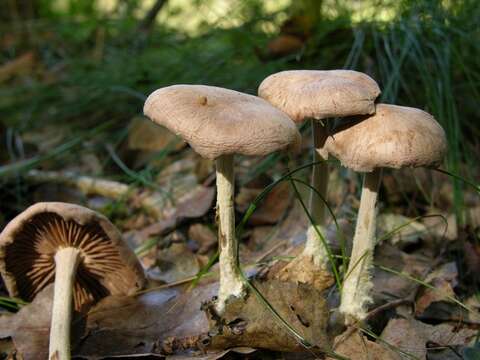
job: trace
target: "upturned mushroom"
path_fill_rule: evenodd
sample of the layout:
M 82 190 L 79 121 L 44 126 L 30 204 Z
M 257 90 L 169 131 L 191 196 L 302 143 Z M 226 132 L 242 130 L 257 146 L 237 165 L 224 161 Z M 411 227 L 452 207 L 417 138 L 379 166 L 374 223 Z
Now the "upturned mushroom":
M 371 274 L 375 244 L 376 216 L 376 207 L 382 168 L 431 167 L 439 165 L 442 161 L 447 149 L 447 144 L 444 130 L 431 115 L 419 109 L 383 104 L 377 104 L 375 115 L 340 120 L 333 133 L 326 141 L 326 150 L 341 161 L 342 165 L 356 171 L 365 173 L 360 204 L 350 260 L 342 290 L 340 312 L 344 314 L 347 323 L 364 319 L 368 305 L 372 302 L 370 292 L 372 287 Z
M 324 146 L 328 135 L 326 123 L 320 121 L 329 118 L 357 115 L 373 114 L 375 110 L 374 101 L 380 93 L 380 89 L 375 81 L 367 75 L 360 72 L 348 70 L 332 70 L 328 71 L 310 70 L 294 70 L 280 72 L 269 76 L 261 83 L 258 90 L 259 96 L 265 99 L 289 115 L 295 122 L 300 123 L 310 118 L 313 136 L 313 162 L 321 162 L 312 168 L 311 191 L 309 209 L 313 222 L 307 233 L 307 239 L 303 253 L 289 265 L 294 268 L 298 262 L 301 269 L 309 262 L 313 263 L 313 269 L 325 269 L 328 261 L 326 249 L 318 237 L 315 228 L 324 233 L 325 217 L 325 203 L 317 197 L 319 193 L 326 200 L 328 184 L 328 153 Z
M 192 148 L 204 158 L 216 159 L 217 209 L 219 226 L 220 272 L 220 286 L 216 308 L 219 313 L 223 312 L 226 302 L 231 296 L 240 297 L 245 293 L 245 286 L 238 271 L 237 241 L 235 235 L 234 190 L 234 154 L 261 156 L 280 150 L 299 148 L 300 135 L 295 125 L 288 116 L 264 100 L 254 96 L 223 88 L 200 85 L 175 85 L 156 90 L 147 99 L 144 106 L 144 113 L 155 122 L 166 127 L 189 143 Z
M 46 202 L 33 205 L 20 214 L 9 223 L 0 235 L 0 271 L 10 295 L 31 302 L 37 294 L 50 283 L 54 282 L 54 294 L 49 349 L 49 359 L 70 359 L 70 331 L 72 312 L 72 305 L 77 312 L 83 310 L 107 295 L 130 295 L 144 286 L 145 280 L 143 270 L 132 251 L 123 243 L 120 233 L 104 216 L 81 206 L 57 202 Z

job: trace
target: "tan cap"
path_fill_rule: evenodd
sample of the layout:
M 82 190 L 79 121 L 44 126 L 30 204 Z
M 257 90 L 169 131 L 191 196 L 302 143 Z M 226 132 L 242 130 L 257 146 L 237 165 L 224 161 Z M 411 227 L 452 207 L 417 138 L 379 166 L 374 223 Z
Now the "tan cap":
M 339 159 L 344 166 L 360 172 L 371 172 L 374 168 L 385 167 L 395 168 L 410 167 L 435 166 L 440 164 L 447 150 L 447 144 L 444 130 L 432 116 L 426 112 L 414 108 L 383 104 L 377 104 L 375 115 L 354 117 L 342 120 L 326 141 L 326 148 L 331 154 Z
M 379 85 L 369 76 L 360 72 L 349 70 L 331 70 L 327 71 L 313 70 L 291 70 L 281 72 L 268 76 L 260 85 L 258 91 L 259 96 L 263 98 L 286 113 L 296 122 L 301 122 L 307 118 L 323 119 L 333 117 L 340 117 L 354 115 L 373 114 L 375 110 L 374 101 L 380 93 Z
M 55 252 L 66 247 L 74 247 L 81 250 L 81 260 L 78 267 L 74 287 L 74 299 L 75 309 L 79 310 L 85 305 L 95 302 L 108 295 L 129 295 L 143 287 L 146 281 L 143 270 L 135 255 L 122 240 L 121 235 L 114 225 L 105 217 L 82 206 L 57 202 L 49 202 L 32 205 L 9 223 L 0 235 L 0 271 L 10 295 L 29 301 L 33 300 L 36 294 L 55 279 Z
M 266 155 L 275 151 L 285 149 L 297 150 L 299 146 L 301 137 L 292 120 L 285 114 L 262 99 L 254 96 L 223 88 L 200 85 L 175 85 L 156 90 L 147 99 L 144 106 L 144 113 L 155 122 L 167 128 L 187 141 L 197 153 L 206 158 L 214 159 L 222 155 L 232 154 L 255 155 Z

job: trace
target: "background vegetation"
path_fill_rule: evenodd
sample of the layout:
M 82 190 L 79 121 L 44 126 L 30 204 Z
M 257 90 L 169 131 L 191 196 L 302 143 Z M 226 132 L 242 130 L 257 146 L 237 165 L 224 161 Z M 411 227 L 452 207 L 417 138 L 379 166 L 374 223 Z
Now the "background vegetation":
M 446 129 L 450 147 L 446 168 L 454 173 L 473 179 L 478 173 L 477 158 L 480 134 L 478 105 L 480 73 L 480 8 L 475 0 L 451 1 L 324 1 L 320 0 L 286 1 L 157 1 L 124 0 L 114 1 L 34 1 L 8 0 L 7 11 L 2 12 L 0 62 L 9 63 L 23 57 L 26 64 L 17 71 L 0 73 L 0 101 L 2 148 L 1 161 L 10 164 L 35 156 L 55 156 L 57 166 L 68 162 L 85 147 L 92 146 L 88 139 L 93 128 L 103 140 L 93 145 L 119 144 L 131 117 L 141 113 L 144 97 L 155 88 L 175 83 L 201 83 L 222 86 L 254 94 L 261 79 L 273 72 L 289 68 L 320 69 L 349 68 L 367 72 L 377 80 L 383 90 L 382 101 L 419 107 L 432 113 Z M 21 203 L 26 190 L 20 180 L 2 190 L 2 204 L 13 199 Z M 24 135 L 46 131 L 51 124 L 67 133 L 67 137 L 46 136 L 40 143 L 26 140 Z M 455 205 L 458 218 L 462 219 L 462 187 L 455 181 Z M 105 163 L 113 163 L 110 155 L 100 149 Z M 155 13 L 154 4 L 159 9 L 156 21 L 152 17 Z M 67 149 L 57 149 L 67 144 Z

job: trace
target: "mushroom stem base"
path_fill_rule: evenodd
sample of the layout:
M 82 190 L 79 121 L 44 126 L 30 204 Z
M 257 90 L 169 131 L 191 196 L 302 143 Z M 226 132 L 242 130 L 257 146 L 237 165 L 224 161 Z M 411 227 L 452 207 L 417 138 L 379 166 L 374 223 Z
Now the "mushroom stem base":
M 80 252 L 77 248 L 68 247 L 58 251 L 55 256 L 56 271 L 55 275 L 54 296 L 52 311 L 52 317 L 50 333 L 49 355 L 49 359 L 62 360 L 66 360 L 70 359 L 70 331 L 72 314 L 73 300 L 73 286 L 78 265 L 80 258 Z
M 321 162 L 312 167 L 312 174 L 309 207 L 310 215 L 313 222 L 310 226 L 307 233 L 307 239 L 303 253 L 304 257 L 312 259 L 314 265 L 322 269 L 326 269 L 328 261 L 328 253 L 321 239 L 319 238 L 314 226 L 316 226 L 321 233 L 324 234 L 325 216 L 326 207 L 324 202 L 326 199 L 328 187 L 329 168 L 327 163 L 328 157 L 328 153 L 324 147 L 328 133 L 326 127 L 320 121 L 313 119 L 311 122 L 314 146 L 313 151 L 313 158 L 314 162 Z
M 227 300 L 231 297 L 240 297 L 244 295 L 246 289 L 239 271 L 238 264 L 238 245 L 235 233 L 234 191 L 234 178 L 233 155 L 223 155 L 216 160 L 217 202 L 217 211 L 218 231 L 219 245 L 220 285 L 217 304 L 217 311 L 221 314 L 224 310 Z
M 315 225 L 310 225 L 307 232 L 307 238 L 306 242 L 305 247 L 302 254 L 305 258 L 310 258 L 314 266 L 320 269 L 325 270 L 327 269 L 328 261 L 328 253 L 326 249 L 327 243 L 324 244 L 320 238 L 314 226 Z M 317 225 L 318 231 L 322 234 L 326 234 L 326 230 L 323 226 Z M 325 241 L 327 241 L 325 237 Z
M 381 170 L 374 170 L 373 172 L 365 174 L 358 217 L 353 242 L 353 246 L 347 273 L 343 286 L 341 299 L 340 312 L 344 314 L 347 323 L 357 320 L 362 320 L 365 318 L 368 306 L 372 301 L 370 294 L 373 285 L 371 281 L 371 271 L 373 264 L 373 254 L 375 246 L 376 212 L 376 206 L 378 194 L 378 189 L 381 179 Z

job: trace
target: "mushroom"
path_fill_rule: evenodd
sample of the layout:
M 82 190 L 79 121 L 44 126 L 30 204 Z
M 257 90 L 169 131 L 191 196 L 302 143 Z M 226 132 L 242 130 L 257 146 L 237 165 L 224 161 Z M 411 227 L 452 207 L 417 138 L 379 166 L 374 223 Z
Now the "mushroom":
M 295 121 L 299 123 L 307 119 L 311 119 L 313 138 L 313 156 L 314 162 L 322 162 L 315 165 L 312 171 L 311 190 L 309 210 L 313 222 L 307 233 L 307 239 L 303 253 L 295 261 L 301 263 L 301 267 L 305 268 L 305 261 L 313 262 L 313 268 L 325 269 L 328 261 L 327 250 L 318 237 L 315 227 L 323 233 L 325 222 L 325 203 L 317 197 L 317 193 L 326 199 L 328 183 L 328 153 L 325 148 L 325 144 L 328 134 L 326 124 L 320 121 L 329 118 L 356 115 L 373 114 L 375 110 L 374 101 L 380 93 L 380 89 L 375 81 L 367 75 L 356 71 L 344 70 L 321 71 L 317 70 L 292 70 L 277 73 L 269 76 L 261 83 L 258 90 L 259 96 L 265 99 L 286 113 Z M 294 261 L 291 266 L 295 265 Z
M 46 202 L 32 205 L 9 223 L 0 235 L 0 271 L 10 295 L 18 297 L 31 302 L 37 294 L 50 283 L 54 282 L 54 293 L 50 334 L 49 359 L 70 359 L 70 333 L 72 306 L 79 312 L 107 295 L 129 295 L 142 288 L 145 282 L 143 270 L 132 251 L 123 243 L 120 233 L 104 216 L 81 206 L 57 202 Z
M 216 160 L 217 210 L 219 224 L 220 276 L 220 285 L 216 309 L 219 313 L 223 312 L 226 302 L 231 296 L 240 297 L 245 293 L 245 287 L 238 269 L 237 242 L 235 235 L 234 192 L 234 154 L 263 156 L 278 150 L 299 148 L 300 135 L 291 119 L 285 114 L 258 97 L 223 88 L 200 85 L 174 85 L 154 91 L 147 99 L 144 106 L 144 113 L 156 123 L 166 127 L 189 143 L 192 148 L 203 157 Z
M 339 159 L 342 165 L 356 171 L 365 173 L 359 210 L 349 265 L 344 281 L 341 298 L 340 312 L 344 314 L 347 323 L 364 319 L 368 305 L 372 302 L 370 291 L 373 285 L 370 278 L 375 244 L 375 234 L 376 206 L 379 186 L 381 179 L 382 168 L 433 167 L 441 163 L 447 149 L 447 144 L 444 130 L 431 115 L 419 109 L 378 103 L 375 115 L 340 120 L 333 133 L 326 141 L 326 148 L 330 154 Z

